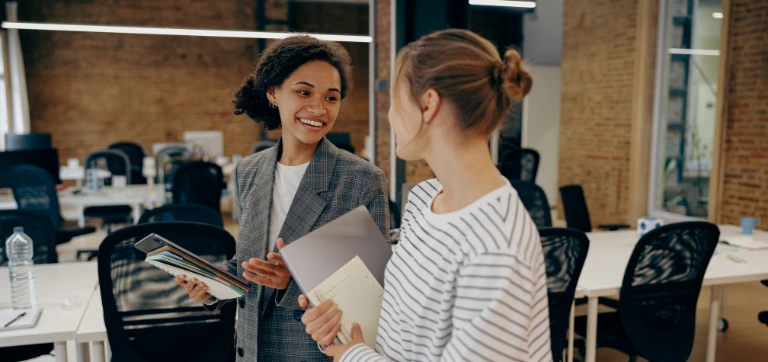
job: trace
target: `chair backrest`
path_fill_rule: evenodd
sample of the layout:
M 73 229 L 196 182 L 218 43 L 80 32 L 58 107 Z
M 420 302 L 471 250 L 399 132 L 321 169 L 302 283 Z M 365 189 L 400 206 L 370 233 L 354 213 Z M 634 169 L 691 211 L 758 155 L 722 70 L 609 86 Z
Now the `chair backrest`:
M 61 222 L 60 207 L 55 182 L 49 173 L 45 170 L 39 167 L 31 165 L 21 165 L 13 167 L 9 172 L 10 185 L 19 210 L 25 210 L 37 212 L 47 216 L 57 231 Z
M 173 159 L 188 158 L 190 154 L 186 147 L 178 146 L 168 146 L 158 151 L 155 155 L 156 174 L 158 175 L 158 182 L 162 184 L 167 182 L 166 178 L 165 164 Z
M 509 147 L 503 154 L 500 159 L 498 168 L 504 177 L 510 180 L 522 180 L 531 182 L 535 182 L 539 165 L 540 155 L 536 150 L 525 148 L 520 149 L 515 147 Z
M 552 226 L 551 212 L 545 192 L 539 186 L 532 182 L 519 180 L 510 180 L 511 185 L 515 188 L 523 204 L 538 228 L 548 227 Z
M 391 200 L 388 200 L 389 213 L 390 217 L 390 228 L 400 228 L 401 226 L 402 216 L 397 204 Z
M 146 254 L 134 248 L 134 244 L 151 233 L 156 233 L 213 263 L 223 262 L 233 257 L 235 250 L 235 239 L 225 230 L 212 225 L 188 222 L 165 222 L 130 226 L 116 231 L 107 236 L 100 246 L 98 254 L 98 269 L 100 290 L 108 338 L 113 354 L 113 361 L 205 361 L 222 360 L 231 355 L 234 349 L 234 322 L 236 303 L 227 303 L 214 312 L 205 311 L 202 304 L 188 297 L 182 288 L 173 283 L 173 276 L 145 262 Z M 192 348 L 178 348 L 172 346 L 187 346 Z
M 539 153 L 535 150 L 526 148 L 523 148 L 520 152 L 520 179 L 526 181 L 535 182 L 539 165 L 540 157 Z
M 565 346 L 571 308 L 578 282 L 589 248 L 589 240 L 583 232 L 574 229 L 552 228 L 543 228 L 539 230 L 545 262 L 547 282 L 551 341 L 551 345 L 554 361 L 562 361 L 562 352 Z
M 582 187 L 579 185 L 568 185 L 560 188 L 560 194 L 566 221 L 567 227 L 579 230 L 586 233 L 592 231 L 592 226 L 587 205 Z
M 6 266 L 8 261 L 5 242 L 13 233 L 14 227 L 23 227 L 25 233 L 32 239 L 34 248 L 33 259 L 34 264 L 58 263 L 58 255 L 56 251 L 56 230 L 47 215 L 38 212 L 23 210 L 0 210 L 0 266 Z
M 220 208 L 220 202 L 223 183 L 223 175 L 221 167 L 214 163 L 206 162 L 190 162 L 179 167 L 172 176 L 173 180 L 172 191 L 174 203 L 195 203 L 205 205 L 219 212 Z
M 131 184 L 146 184 L 147 181 L 142 172 L 143 164 L 143 160 L 147 155 L 141 146 L 132 142 L 118 142 L 109 146 L 109 150 L 118 150 L 123 152 L 128 158 L 130 162 L 131 176 Z
M 221 214 L 209 207 L 197 204 L 188 203 L 182 204 L 168 204 L 161 207 L 145 211 L 140 218 L 139 224 L 150 223 L 173 221 L 185 221 L 202 223 L 214 225 L 219 227 L 223 227 L 223 219 Z
M 52 139 L 51 134 L 45 133 L 31 133 L 27 134 L 5 133 L 5 150 L 8 151 L 22 150 L 39 149 L 48 149 L 52 148 Z
M 694 340 L 696 307 L 706 269 L 718 242 L 720 232 L 716 225 L 706 222 L 683 222 L 663 226 L 646 233 L 637 243 L 627 265 L 620 293 L 619 312 L 625 330 L 631 342 L 643 358 L 654 361 L 686 361 L 690 355 Z
M 132 181 L 131 163 L 127 155 L 121 151 L 117 150 L 105 150 L 92 153 L 86 158 L 85 166 L 86 170 L 93 168 L 100 168 L 108 170 L 113 175 L 121 175 L 126 176 L 126 180 L 129 185 Z M 106 180 L 105 184 L 111 184 L 110 180 Z

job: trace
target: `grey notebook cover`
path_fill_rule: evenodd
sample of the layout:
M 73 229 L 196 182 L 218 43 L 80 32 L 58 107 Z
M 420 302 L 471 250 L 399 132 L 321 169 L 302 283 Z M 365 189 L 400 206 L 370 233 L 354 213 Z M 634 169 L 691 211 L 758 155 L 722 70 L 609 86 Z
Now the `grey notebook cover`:
M 365 206 L 361 206 L 336 219 L 285 246 L 280 252 L 294 279 L 303 293 L 306 294 L 355 257 L 358 255 L 383 288 L 384 282 L 385 268 L 392 254 L 391 246 L 384 238 L 380 230 L 369 213 Z

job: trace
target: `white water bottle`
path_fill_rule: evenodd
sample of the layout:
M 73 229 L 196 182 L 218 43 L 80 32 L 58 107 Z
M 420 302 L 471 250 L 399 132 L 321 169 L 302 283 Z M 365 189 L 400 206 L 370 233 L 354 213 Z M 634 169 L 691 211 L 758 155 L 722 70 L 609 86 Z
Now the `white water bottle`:
M 34 251 L 33 242 L 29 236 L 25 234 L 22 227 L 14 227 L 14 233 L 6 240 L 6 250 L 8 261 L 11 290 L 11 302 L 13 309 L 27 309 L 37 307 L 35 280 L 32 269 L 33 263 L 32 259 Z

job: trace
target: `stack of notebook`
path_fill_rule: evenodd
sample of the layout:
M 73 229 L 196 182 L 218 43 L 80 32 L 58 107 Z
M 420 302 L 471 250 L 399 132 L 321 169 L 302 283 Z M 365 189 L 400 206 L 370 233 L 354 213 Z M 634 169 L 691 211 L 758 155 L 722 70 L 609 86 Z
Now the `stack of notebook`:
M 171 245 L 165 245 L 147 254 L 145 261 L 175 276 L 181 274 L 185 274 L 187 281 L 194 277 L 208 286 L 208 292 L 212 295 L 220 299 L 228 299 L 241 297 L 248 291 L 248 286 L 246 282 L 208 262 L 203 260 L 196 256 Z

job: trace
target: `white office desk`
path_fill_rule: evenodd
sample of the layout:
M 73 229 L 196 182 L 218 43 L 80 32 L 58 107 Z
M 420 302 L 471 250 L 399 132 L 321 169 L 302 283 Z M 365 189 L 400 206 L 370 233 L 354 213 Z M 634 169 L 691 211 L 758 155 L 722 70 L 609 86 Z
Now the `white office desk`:
M 89 360 L 85 356 L 90 355 L 90 362 L 103 362 L 109 359 L 106 343 L 108 339 L 103 314 L 103 307 L 100 294 L 100 290 L 97 286 L 89 302 L 83 318 L 77 331 L 76 338 L 78 353 L 78 362 Z M 89 343 L 91 347 L 89 354 Z
M 628 231 L 600 232 L 589 233 L 590 249 L 578 284 L 588 298 L 588 313 L 586 347 L 586 362 L 594 362 L 596 350 L 598 297 L 619 295 L 626 266 L 638 240 L 636 230 Z M 713 362 L 715 358 L 717 327 L 720 310 L 720 288 L 726 284 L 756 281 L 768 279 L 768 250 L 754 251 L 739 249 L 738 251 L 714 255 L 709 264 L 702 285 L 712 287 L 710 306 L 709 330 L 706 362 Z M 720 225 L 721 239 L 741 234 L 741 228 L 731 225 Z M 727 258 L 726 254 L 735 254 L 748 262 L 744 264 L 738 264 Z M 756 230 L 755 237 L 768 239 L 768 233 Z
M 38 305 L 44 309 L 37 324 L 34 328 L 5 331 L 0 332 L 0 347 L 48 343 L 54 343 L 57 362 L 67 361 L 66 341 L 70 340 L 74 341 L 81 321 L 89 301 L 98 282 L 96 261 L 84 263 L 68 263 L 41 265 L 35 265 L 33 269 L 35 275 Z M 8 271 L 8 267 L 1 267 L 0 272 L 0 303 L 0 308 L 11 308 L 10 293 L 6 292 L 10 290 Z M 69 305 L 65 305 L 65 301 L 69 301 Z
M 156 185 L 152 186 L 144 185 L 128 185 L 123 188 L 104 187 L 101 193 L 95 194 L 88 194 L 84 193 L 74 194 L 72 189 L 68 189 L 58 193 L 59 203 L 62 209 L 68 208 L 75 208 L 77 220 L 80 227 L 85 226 L 84 208 L 91 206 L 103 206 L 126 205 L 131 206 L 134 223 L 137 223 L 141 214 L 142 206 L 146 206 L 150 207 L 157 203 L 165 203 L 165 197 L 164 185 Z M 16 209 L 17 205 L 12 195 L 7 194 L 0 196 L 0 210 L 7 209 Z

